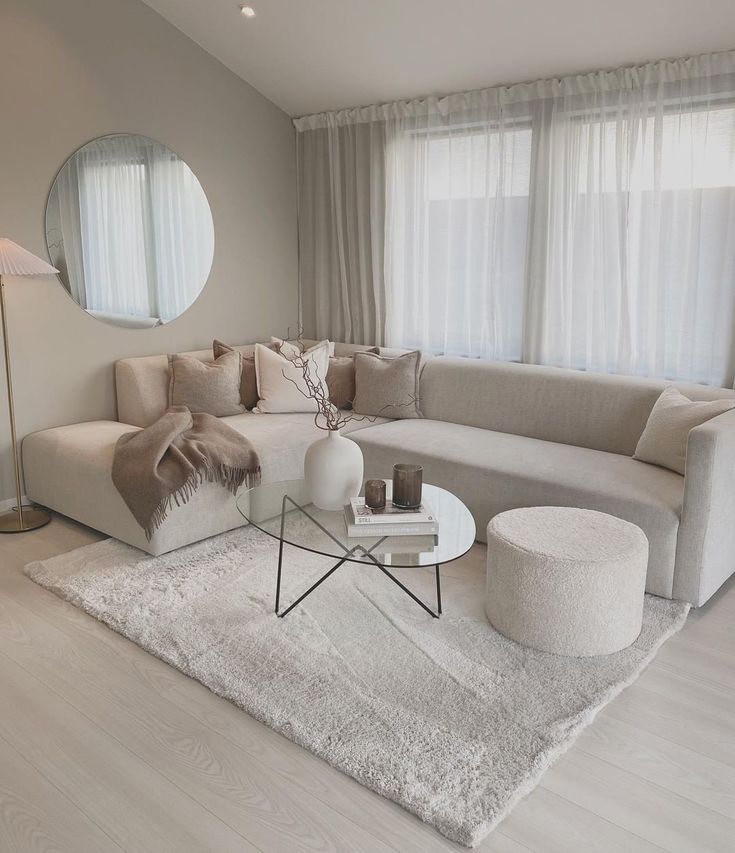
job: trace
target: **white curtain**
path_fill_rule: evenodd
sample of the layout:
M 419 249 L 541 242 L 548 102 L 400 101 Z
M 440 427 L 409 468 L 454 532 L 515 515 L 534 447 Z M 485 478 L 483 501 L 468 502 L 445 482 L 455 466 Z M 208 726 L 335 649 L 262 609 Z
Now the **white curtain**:
M 428 101 L 412 110 L 413 115 L 395 118 L 386 151 L 387 192 L 385 273 L 386 277 L 386 341 L 435 352 L 501 359 L 519 359 L 522 352 L 526 243 L 528 225 L 532 130 L 526 108 L 502 110 L 497 99 L 480 92 L 474 105 L 462 102 L 446 111 L 447 102 Z
M 200 184 L 187 165 L 163 145 L 140 136 L 120 135 L 101 138 L 85 146 L 75 155 L 72 167 L 66 166 L 59 177 L 64 179 L 59 194 L 61 212 L 76 211 L 79 237 L 74 233 L 72 215 L 63 236 L 65 246 L 81 244 L 81 257 L 74 266 L 68 264 L 70 285 L 76 300 L 90 311 L 171 320 L 186 310 L 196 298 L 208 276 L 213 254 L 213 230 L 210 209 Z
M 214 250 L 214 232 L 210 207 L 199 181 L 186 163 L 171 153 L 165 146 L 159 145 L 148 157 L 152 231 L 155 254 L 156 311 L 152 313 L 166 322 L 180 315 L 195 301 L 209 276 Z
M 310 117 L 296 121 L 301 137 L 356 125 L 370 128 L 385 141 L 369 155 L 380 159 L 385 178 L 385 205 L 376 218 L 384 240 L 382 275 L 357 282 L 344 271 L 343 291 L 357 295 L 349 310 L 359 312 L 378 282 L 384 311 L 385 342 L 445 353 L 516 360 L 732 385 L 735 372 L 735 52 L 626 69 Z M 323 281 L 302 265 L 302 288 L 328 298 Z M 358 192 L 348 215 L 357 222 L 373 214 Z M 321 183 L 301 144 L 301 180 Z M 317 203 L 300 207 L 302 229 L 325 209 Z M 314 254 L 328 252 L 330 235 L 323 233 Z M 319 173 L 329 177 L 333 163 L 324 159 Z M 319 334 L 332 334 L 325 317 Z

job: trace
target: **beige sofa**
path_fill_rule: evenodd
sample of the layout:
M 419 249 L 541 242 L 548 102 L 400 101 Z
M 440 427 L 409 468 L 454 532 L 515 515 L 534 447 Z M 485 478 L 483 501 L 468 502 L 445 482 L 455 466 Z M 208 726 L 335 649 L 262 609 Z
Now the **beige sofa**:
M 367 473 L 388 477 L 396 460 L 422 462 L 426 480 L 456 492 L 472 511 L 481 537 L 493 515 L 513 507 L 549 504 L 577 506 L 605 511 L 640 525 L 650 542 L 647 590 L 652 593 L 703 604 L 735 570 L 735 411 L 718 417 L 690 432 L 686 477 L 631 458 L 652 407 L 665 382 L 536 366 L 437 356 L 424 364 L 421 376 L 422 419 L 351 423 L 348 433 L 364 451 Z M 119 421 L 101 421 L 54 428 L 28 436 L 22 445 L 28 498 L 156 555 L 243 524 L 232 497 L 219 486 L 204 483 L 189 503 L 174 510 L 148 543 L 112 483 L 110 474 L 114 444 L 122 433 L 152 423 L 166 408 L 168 380 L 166 356 L 125 359 L 115 365 Z M 266 415 L 248 413 L 223 419 L 252 440 L 260 456 L 264 482 L 301 477 L 306 446 L 320 435 L 310 414 Z M 698 385 L 676 384 L 691 399 L 734 397 L 735 392 Z M 336 354 L 349 354 L 358 347 L 336 344 Z M 192 353 L 208 361 L 211 351 Z

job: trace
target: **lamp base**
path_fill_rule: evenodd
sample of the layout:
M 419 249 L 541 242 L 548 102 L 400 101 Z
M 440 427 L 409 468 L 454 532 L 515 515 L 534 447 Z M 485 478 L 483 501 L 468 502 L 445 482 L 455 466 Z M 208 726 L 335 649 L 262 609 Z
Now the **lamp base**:
M 9 511 L 0 514 L 0 534 L 7 533 L 19 533 L 37 529 L 46 525 L 51 521 L 51 516 L 47 513 L 41 510 L 30 507 L 23 506 L 22 519 L 17 509 L 17 507 Z

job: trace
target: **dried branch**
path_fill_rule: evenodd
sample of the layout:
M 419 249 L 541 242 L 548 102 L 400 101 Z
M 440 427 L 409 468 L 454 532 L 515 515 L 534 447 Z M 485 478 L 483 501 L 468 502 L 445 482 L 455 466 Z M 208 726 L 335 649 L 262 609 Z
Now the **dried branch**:
M 299 351 L 294 355 L 289 355 L 280 348 L 280 354 L 300 371 L 304 387 L 282 370 L 282 375 L 307 399 L 315 400 L 317 407 L 315 422 L 317 428 L 330 432 L 339 431 L 353 421 L 359 422 L 366 421 L 374 423 L 386 410 L 414 405 L 418 402 L 414 394 L 408 400 L 401 403 L 389 403 L 382 407 L 377 415 L 366 415 L 340 410 L 331 402 L 326 377 L 320 377 L 317 365 L 305 353 L 306 348 L 302 336 L 303 331 L 300 326 L 298 337 L 294 339 L 286 338 L 283 342 L 294 345 Z

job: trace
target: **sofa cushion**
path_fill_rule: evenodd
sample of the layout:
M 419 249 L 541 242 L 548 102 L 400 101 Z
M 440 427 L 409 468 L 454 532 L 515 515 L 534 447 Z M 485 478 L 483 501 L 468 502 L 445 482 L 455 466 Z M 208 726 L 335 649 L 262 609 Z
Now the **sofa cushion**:
M 121 359 L 116 362 L 115 370 L 118 421 L 142 427 L 152 424 L 168 407 L 168 389 L 169 383 L 168 360 L 166 355 L 154 355 Z M 352 356 L 355 352 L 370 350 L 371 346 L 339 343 L 334 343 L 335 356 Z M 206 362 L 213 361 L 212 349 L 187 352 L 185 354 Z M 254 344 L 232 346 L 245 357 L 254 358 Z M 390 350 L 380 347 L 380 355 L 401 355 L 408 350 Z M 305 339 L 302 343 L 308 348 L 319 342 Z
M 637 445 L 634 457 L 642 461 L 664 467 L 681 474 L 685 474 L 688 438 L 692 429 L 735 407 L 735 400 L 729 399 L 710 401 L 693 401 L 683 395 L 675 387 L 669 387 L 664 390 L 654 406 L 642 435 Z
M 412 351 L 398 356 L 384 356 L 371 352 L 359 352 L 354 355 L 356 391 L 353 406 L 355 412 L 370 416 L 384 415 L 396 419 L 421 418 L 419 397 L 420 389 L 420 351 Z
M 301 353 L 292 345 L 284 342 L 279 351 L 273 351 L 265 345 L 255 344 L 255 360 L 259 400 L 255 412 L 271 414 L 317 412 L 320 406 L 317 398 L 310 393 L 309 381 L 326 396 L 328 392 L 325 384 L 329 361 L 329 342 L 325 340 Z
M 445 421 L 632 456 L 654 404 L 667 383 L 659 380 L 534 365 L 450 357 L 437 357 L 428 361 L 421 375 L 421 411 L 426 418 Z M 735 399 L 733 390 L 676 382 L 676 387 L 693 400 Z
M 247 413 L 221 419 L 227 424 L 250 439 L 260 457 L 263 483 L 299 478 L 303 476 L 303 461 L 306 450 L 311 443 L 324 436 L 325 432 L 315 425 L 314 413 L 301 413 L 271 414 Z M 342 434 L 350 434 L 371 426 L 371 422 L 364 420 L 352 420 L 342 430 Z M 380 419 L 377 423 L 386 423 L 386 419 Z
M 172 354 L 168 355 L 170 380 L 169 387 L 169 406 L 186 406 L 194 413 L 207 413 L 216 417 L 238 414 L 245 410 L 240 400 L 240 383 L 242 368 L 242 355 L 236 351 L 229 351 L 210 362 L 204 362 L 197 358 L 181 354 Z
M 577 506 L 606 512 L 634 523 L 644 530 L 650 542 L 648 591 L 671 597 L 677 536 L 683 498 L 684 478 L 675 473 L 616 454 L 438 421 L 424 419 L 388 423 L 351 436 L 363 450 L 367 470 L 377 476 L 390 477 L 394 462 L 422 463 L 426 482 L 439 484 L 457 494 L 473 513 L 479 534 L 483 536 L 489 520 L 500 512 L 522 506 L 547 505 Z
M 257 405 L 258 401 L 257 379 L 254 353 L 244 355 L 241 351 L 242 361 L 242 369 L 240 381 L 240 400 L 247 410 L 251 410 Z M 228 352 L 236 351 L 237 349 L 215 339 L 213 343 L 213 356 L 215 360 Z M 268 348 L 275 349 L 277 344 L 268 344 Z
M 330 357 L 328 370 L 326 379 L 329 392 L 329 401 L 339 409 L 351 409 L 355 398 L 356 388 L 355 376 L 356 377 L 354 354 L 349 356 L 336 356 Z M 378 347 L 363 351 L 378 353 Z
M 188 503 L 172 508 L 165 522 L 148 541 L 112 482 L 111 473 L 114 448 L 119 437 L 132 429 L 130 425 L 112 421 L 95 421 L 48 429 L 28 436 L 23 440 L 22 449 L 27 494 L 29 498 L 91 527 L 153 554 L 159 554 L 242 525 L 244 520 L 237 510 L 232 495 L 218 484 L 203 482 Z M 252 441 L 261 461 L 263 482 L 303 477 L 303 458 L 307 446 L 324 434 L 315 426 L 313 414 L 264 415 L 245 413 L 222 419 Z M 345 427 L 345 434 L 371 425 L 367 421 L 353 421 Z

